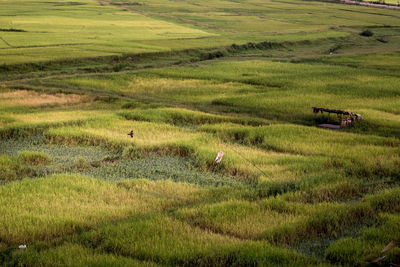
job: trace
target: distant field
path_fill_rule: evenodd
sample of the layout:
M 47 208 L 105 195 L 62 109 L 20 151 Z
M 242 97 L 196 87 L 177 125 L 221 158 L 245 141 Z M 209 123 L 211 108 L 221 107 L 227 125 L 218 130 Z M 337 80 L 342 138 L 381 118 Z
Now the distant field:
M 400 12 L 393 10 L 379 9 L 318 1 L 278 0 L 213 1 L 167 0 L 128 1 L 112 0 L 91 1 L 87 0 L 67 1 L 0 0 L 0 266 L 370 266 L 374 260 L 380 266 L 400 265 L 400 72 Z M 333 130 L 317 127 L 322 123 L 339 124 L 340 115 L 312 114 L 312 105 L 361 113 L 364 119 L 351 126 Z M 224 152 L 221 163 L 214 162 L 218 152 Z
M 210 8 L 210 1 L 200 1 L 195 4 L 183 1 L 165 1 L 159 2 L 152 0 L 144 3 L 109 1 L 98 2 L 89 0 L 80 0 L 76 2 L 61 1 L 53 2 L 21 0 L 15 1 L 2 1 L 0 3 L 0 64 L 10 64 L 105 56 L 162 51 L 194 47 L 212 47 L 252 41 L 270 41 L 279 42 L 284 41 L 309 40 L 319 38 L 344 37 L 348 35 L 346 27 L 375 26 L 388 25 L 399 26 L 395 11 L 385 10 L 372 14 L 365 12 L 363 7 L 347 6 L 343 10 L 342 5 L 327 3 L 263 1 L 227 2 L 214 0 Z
M 155 40 L 209 37 L 214 35 L 204 31 L 155 19 L 121 10 L 115 7 L 103 6 L 94 1 L 80 1 L 76 2 L 60 1 L 55 2 L 20 0 L 16 1 L 0 1 L 0 8 L 0 64 L 46 61 L 69 58 L 76 58 L 111 55 L 120 55 L 124 53 L 132 53 L 162 51 L 169 48 L 162 45 L 146 45 L 135 42 L 141 40 Z
M 60 81 L 60 84 L 69 84 L 73 86 L 95 88 L 102 91 L 123 93 L 127 95 L 148 97 L 198 105 L 212 104 L 227 110 L 237 110 L 254 114 L 267 119 L 283 120 L 295 122 L 312 120 L 311 105 L 324 106 L 333 106 L 337 108 L 356 110 L 362 109 L 367 114 L 374 113 L 380 117 L 368 116 L 373 120 L 378 122 L 379 118 L 392 117 L 389 113 L 400 114 L 400 97 L 398 88 L 398 74 L 390 71 L 397 67 L 400 58 L 398 53 L 389 55 L 348 57 L 322 58 L 322 62 L 333 63 L 337 65 L 280 63 L 265 61 L 221 62 L 195 67 L 182 67 L 146 70 L 129 75 L 125 74 L 120 75 L 87 77 L 74 78 Z M 381 68 L 380 64 L 389 70 L 375 70 L 368 68 L 352 68 L 344 65 Z M 379 91 L 376 91 L 376 84 L 379 84 Z

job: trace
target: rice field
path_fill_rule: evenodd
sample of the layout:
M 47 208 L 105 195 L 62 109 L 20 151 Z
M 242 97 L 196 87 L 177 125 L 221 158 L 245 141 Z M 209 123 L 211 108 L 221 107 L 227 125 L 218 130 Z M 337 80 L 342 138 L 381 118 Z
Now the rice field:
M 325 1 L 273 0 L 218 1 L 100 0 L 54 1 L 0 0 L 0 214 L 0 266 L 376 266 L 399 266 L 400 213 L 400 18 L 397 10 L 377 9 Z M 313 113 L 312 106 L 347 110 L 362 114 L 363 120 L 349 126 L 333 130 L 317 127 L 323 123 L 339 124 L 341 116 Z M 220 152 L 224 152 L 220 163 L 215 159 Z

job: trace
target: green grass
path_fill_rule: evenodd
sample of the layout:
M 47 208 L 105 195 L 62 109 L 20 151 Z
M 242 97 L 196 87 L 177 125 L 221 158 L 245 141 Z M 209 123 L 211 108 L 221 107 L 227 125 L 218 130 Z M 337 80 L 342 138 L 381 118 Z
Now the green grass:
M 286 1 L 262 0 L 227 1 L 149 0 L 142 2 L 127 0 L 90 0 L 66 1 L 0 0 L 0 266 L 194 266 L 365 266 L 372 260 L 385 255 L 380 265 L 399 265 L 399 245 L 382 252 L 383 247 L 399 239 L 400 110 L 399 69 L 400 22 L 397 10 L 371 8 L 332 2 L 290 0 Z M 333 131 L 316 127 L 321 123 L 339 123 L 339 116 L 313 115 L 311 106 L 348 110 L 362 114 L 364 119 L 352 126 Z M 213 162 L 220 151 L 225 153 L 220 163 Z M 368 30 L 371 36 L 361 35 Z M 127 135 L 133 129 L 133 138 Z
M 67 58 L 85 58 L 117 55 L 175 50 L 189 48 L 224 46 L 252 41 L 275 41 L 279 42 L 343 37 L 348 35 L 341 26 L 359 27 L 388 25 L 399 26 L 394 10 L 383 10 L 372 14 L 357 6 L 348 6 L 343 9 L 341 5 L 330 3 L 319 5 L 297 1 L 281 2 L 270 1 L 266 2 L 258 1 L 230 2 L 228 6 L 224 1 L 213 2 L 211 7 L 208 1 L 200 1 L 195 4 L 183 1 L 161 1 L 154 0 L 138 5 L 133 1 L 118 2 L 105 0 L 103 6 L 95 1 L 85 0 L 72 3 L 66 1 L 51 3 L 40 1 L 20 0 L 16 2 L 3 1 L 0 23 L 1 35 L 0 48 L 1 64 L 16 64 L 60 60 Z
M 122 222 L 117 225 L 109 226 L 100 229 L 96 231 L 89 232 L 83 236 L 83 241 L 104 251 L 112 251 L 117 254 L 148 260 L 169 265 L 212 265 L 222 266 L 228 264 L 238 265 L 269 264 L 274 266 L 285 265 L 291 262 L 301 265 L 309 264 L 313 262 L 298 254 L 285 249 L 275 248 L 263 242 L 256 242 L 242 241 L 201 230 L 200 228 L 192 227 L 186 223 L 171 218 L 161 214 L 148 219 L 135 219 Z
M 398 259 L 399 247 L 394 248 L 385 253 L 381 253 L 384 247 L 392 241 L 399 239 L 399 217 L 395 215 L 381 214 L 380 216 L 381 222 L 377 225 L 363 230 L 359 236 L 351 238 L 347 238 L 341 239 L 330 246 L 325 253 L 325 257 L 331 261 L 337 262 L 342 264 L 355 265 L 363 265 L 370 261 L 374 260 L 384 254 L 385 257 L 381 263 L 386 264 L 390 262 L 396 262 Z
M 49 266 L 53 265 L 62 266 L 136 266 L 158 266 L 155 264 L 150 262 L 146 262 L 135 260 L 125 257 L 104 253 L 100 253 L 92 249 L 75 244 L 70 244 L 68 243 L 55 248 L 51 248 L 43 251 L 38 251 L 33 248 L 28 247 L 27 251 L 16 251 L 13 255 L 15 260 L 12 264 L 16 266 Z
M 4 183 L 12 181 L 21 179 L 28 176 L 33 177 L 40 176 L 49 174 L 48 168 L 51 162 L 51 157 L 47 154 L 42 152 L 30 151 L 20 151 L 17 157 L 11 157 L 4 155 L 0 155 L 0 163 L 1 161 L 0 170 L 0 183 Z
M 183 103 L 191 103 L 198 106 L 209 105 L 227 111 L 254 114 L 269 120 L 276 120 L 311 124 L 314 119 L 310 107 L 315 106 L 332 107 L 354 111 L 364 115 L 366 128 L 372 128 L 378 126 L 386 128 L 381 130 L 381 134 L 390 135 L 397 135 L 398 118 L 394 114 L 399 114 L 399 93 L 397 89 L 398 75 L 390 71 L 379 71 L 370 69 L 316 64 L 304 64 L 280 63 L 265 61 L 242 61 L 240 62 L 224 62 L 195 67 L 183 67 L 167 68 L 141 71 L 134 75 L 122 75 L 104 76 L 97 78 L 75 78 L 65 82 L 84 88 L 93 88 L 156 100 Z M 376 84 L 379 84 L 379 91 L 376 90 Z
M 134 42 L 140 40 L 159 40 L 175 38 L 195 38 L 213 36 L 212 34 L 196 29 L 162 21 L 138 14 L 134 14 L 114 7 L 101 5 L 97 2 L 88 0 L 78 1 L 76 5 L 66 1 L 50 4 L 44 1 L 39 2 L 22 0 L 15 2 L 2 1 L 0 27 L 6 29 L 21 29 L 26 32 L 17 32 L 7 31 L 1 32 L 1 59 L 0 64 L 9 64 L 56 60 L 65 58 L 66 53 L 70 54 L 68 58 L 79 58 L 114 55 L 122 55 L 122 53 L 129 53 L 150 52 L 168 50 L 165 46 L 154 46 L 141 44 Z M 12 17 L 6 15 L 13 15 Z
M 250 118 L 242 117 L 233 117 L 209 114 L 204 112 L 198 112 L 184 109 L 170 108 L 161 108 L 159 109 L 151 109 L 127 111 L 117 114 L 129 120 L 145 121 L 158 122 L 162 122 L 176 125 L 189 126 L 193 125 L 212 124 L 224 122 L 229 122 L 241 124 L 258 125 L 262 125 L 267 124 L 267 121 L 249 117 Z
M 118 185 L 79 175 L 56 175 L 45 178 L 39 178 L 34 180 L 26 179 L 17 183 L 10 183 L 1 187 L 1 211 L 3 215 L 1 219 L 2 228 L 0 234 L 2 241 L 11 244 L 29 243 L 41 241 L 49 241 L 55 238 L 60 237 L 104 223 L 135 215 L 142 215 L 161 210 L 174 204 L 174 195 L 168 201 L 156 195 L 147 193 L 147 190 L 135 191 Z M 189 186 L 181 194 L 194 192 Z M 30 213 L 36 214 L 33 218 Z

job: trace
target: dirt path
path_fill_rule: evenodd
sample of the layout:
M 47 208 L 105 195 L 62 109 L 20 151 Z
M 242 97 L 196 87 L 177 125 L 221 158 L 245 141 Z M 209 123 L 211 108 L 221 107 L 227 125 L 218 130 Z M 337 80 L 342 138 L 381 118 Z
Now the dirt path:
M 0 36 L 0 40 L 2 40 L 7 46 L 12 47 L 14 47 L 6 41 L 6 40 L 1 37 Z
M 371 7 L 384 8 L 391 9 L 395 9 L 400 10 L 400 6 L 389 5 L 383 4 L 379 4 L 368 2 L 361 1 L 347 0 L 340 0 L 340 2 L 348 4 L 352 4 L 364 6 Z

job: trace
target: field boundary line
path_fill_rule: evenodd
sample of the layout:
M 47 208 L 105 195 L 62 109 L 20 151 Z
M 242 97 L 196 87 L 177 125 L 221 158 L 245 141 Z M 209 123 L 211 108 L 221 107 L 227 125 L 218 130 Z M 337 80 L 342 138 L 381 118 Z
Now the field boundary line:
M 1 40 L 8 46 L 12 48 L 16 48 L 10 44 L 2 37 L 0 37 L 0 41 Z M 3 49 L 9 49 L 7 48 L 0 48 Z

